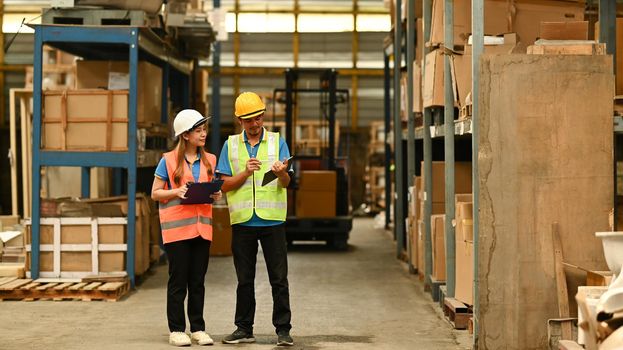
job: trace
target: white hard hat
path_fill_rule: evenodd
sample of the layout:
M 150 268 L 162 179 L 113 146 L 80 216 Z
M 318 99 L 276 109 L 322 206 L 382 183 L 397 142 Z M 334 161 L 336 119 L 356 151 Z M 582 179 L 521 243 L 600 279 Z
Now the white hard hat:
M 176 137 L 187 131 L 188 131 L 206 122 L 211 117 L 205 117 L 199 112 L 193 109 L 184 109 L 177 114 L 174 120 L 173 125 Z

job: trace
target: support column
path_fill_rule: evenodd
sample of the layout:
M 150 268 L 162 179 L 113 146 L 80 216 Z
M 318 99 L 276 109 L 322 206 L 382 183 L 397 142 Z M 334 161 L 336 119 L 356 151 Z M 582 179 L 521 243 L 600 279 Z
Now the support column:
M 446 292 L 448 297 L 454 297 L 455 291 L 455 230 L 452 224 L 455 214 L 455 150 L 454 127 L 454 97 L 451 70 L 452 60 L 452 56 L 448 55 L 444 55 L 444 88 L 445 92 L 444 105 L 444 126 L 445 194 L 445 223 L 444 227 L 445 245 L 446 267 Z M 445 0 L 444 11 L 444 45 L 446 49 L 453 50 L 454 46 L 453 34 L 454 18 L 454 7 L 453 0 Z
M 210 151 L 215 154 L 220 154 L 221 147 L 220 140 L 220 126 L 221 122 L 220 99 L 220 84 L 221 86 L 220 77 L 220 60 L 221 46 L 220 42 L 216 41 L 214 43 L 214 49 L 212 55 L 212 61 L 213 65 L 212 70 L 212 86 L 211 103 L 212 117 L 210 136 Z M 213 5 L 214 9 L 220 9 L 220 0 L 213 0 Z
M 479 282 L 478 278 L 479 272 L 479 187 L 479 172 L 478 163 L 479 141 L 479 91 L 480 75 L 479 62 L 484 46 L 484 0 L 472 0 L 472 90 L 472 181 L 473 203 L 473 237 L 474 247 L 473 258 L 474 256 L 473 297 L 474 303 L 473 308 L 474 322 L 473 343 L 474 349 L 478 349 L 479 321 Z
M 424 191 L 424 218 L 423 216 L 425 231 L 425 278 L 426 284 L 431 285 L 430 277 L 432 273 L 432 252 L 431 229 L 432 199 L 432 140 L 430 130 L 432 123 L 432 114 L 430 108 L 424 108 L 423 119 L 423 128 L 424 134 L 423 138 L 424 164 Z M 423 0 L 423 7 L 424 41 L 426 42 L 430 36 L 432 11 L 432 0 Z M 425 45 L 423 45 L 423 58 L 430 52 L 430 49 Z M 422 81 L 425 81 L 425 68 L 422 71 Z
M 402 55 L 402 39 L 401 10 L 402 0 L 396 0 L 394 43 L 394 134 L 394 151 L 395 155 L 394 162 L 395 194 L 395 211 L 394 221 L 395 237 L 397 245 L 397 250 L 396 254 L 399 259 L 402 256 L 404 248 L 404 205 L 403 201 L 404 197 L 403 170 L 404 172 L 403 162 L 402 139 L 402 124 L 400 116 L 400 83 Z

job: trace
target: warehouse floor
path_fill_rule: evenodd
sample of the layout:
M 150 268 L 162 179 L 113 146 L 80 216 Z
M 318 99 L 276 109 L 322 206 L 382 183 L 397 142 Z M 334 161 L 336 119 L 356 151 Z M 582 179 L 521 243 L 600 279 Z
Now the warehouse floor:
M 355 219 L 348 252 L 334 252 L 317 245 L 302 245 L 293 247 L 289 256 L 293 335 L 295 342 L 293 349 L 406 349 L 470 349 L 470 338 L 466 331 L 453 331 L 448 323 L 441 318 L 439 309 L 414 276 L 408 274 L 406 267 L 395 258 L 395 247 L 388 235 L 381 230 L 373 229 L 373 219 Z M 168 334 L 165 309 L 167 265 L 153 267 L 149 275 L 133 294 L 116 303 L 72 301 L 37 301 L 33 302 L 7 301 L 0 303 L 0 349 L 173 349 L 167 344 Z M 222 345 L 219 340 L 234 329 L 233 320 L 235 297 L 235 276 L 231 257 L 212 257 L 206 281 L 206 301 L 205 314 L 208 331 L 217 342 L 213 348 L 273 349 L 276 339 L 271 323 L 272 302 L 263 260 L 259 259 L 259 272 L 256 284 L 257 304 L 255 332 L 258 343 L 245 345 Z

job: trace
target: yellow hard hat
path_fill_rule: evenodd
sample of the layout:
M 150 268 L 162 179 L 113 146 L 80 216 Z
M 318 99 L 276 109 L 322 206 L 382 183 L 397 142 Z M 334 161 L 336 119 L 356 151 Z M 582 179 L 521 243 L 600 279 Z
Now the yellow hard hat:
M 256 93 L 250 92 L 242 92 L 237 98 L 235 102 L 235 116 L 242 119 L 246 119 L 255 117 L 262 114 L 266 111 L 265 105 L 261 99 Z

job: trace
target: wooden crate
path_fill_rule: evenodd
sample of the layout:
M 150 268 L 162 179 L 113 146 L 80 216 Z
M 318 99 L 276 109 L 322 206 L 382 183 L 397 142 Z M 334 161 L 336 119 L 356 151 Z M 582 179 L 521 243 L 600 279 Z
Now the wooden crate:
M 85 217 L 81 218 L 40 218 L 40 278 L 79 278 L 104 272 L 125 272 L 125 267 L 127 247 L 127 218 L 122 217 L 106 218 L 96 218 Z M 26 242 L 27 257 L 26 261 L 27 277 L 30 277 L 32 243 L 31 234 L 31 220 L 24 220 L 27 229 Z
M 128 151 L 128 90 L 116 90 L 80 89 L 82 90 L 48 91 L 43 91 L 42 149 L 47 150 L 90 151 Z

